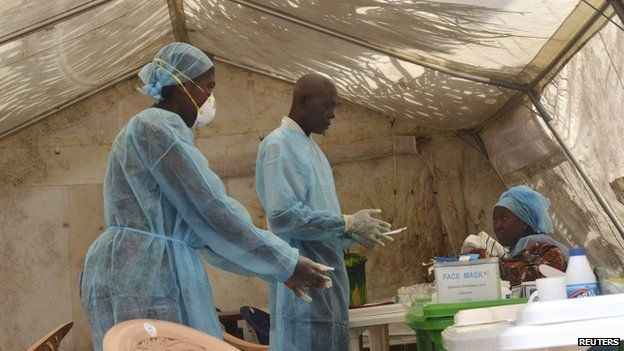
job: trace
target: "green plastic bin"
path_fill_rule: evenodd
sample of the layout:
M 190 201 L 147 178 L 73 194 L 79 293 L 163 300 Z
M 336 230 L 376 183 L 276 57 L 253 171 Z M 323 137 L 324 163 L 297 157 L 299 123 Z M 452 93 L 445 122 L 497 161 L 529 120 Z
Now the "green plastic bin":
M 431 303 L 431 300 L 423 299 L 415 300 L 405 316 L 406 320 L 406 324 L 416 332 L 418 351 L 445 351 L 442 345 L 442 339 L 441 335 L 442 331 L 454 323 L 454 317 L 456 313 L 462 310 L 507 305 L 526 303 L 528 298 L 517 298 L 515 299 L 509 299 L 485 301 L 462 303 Z

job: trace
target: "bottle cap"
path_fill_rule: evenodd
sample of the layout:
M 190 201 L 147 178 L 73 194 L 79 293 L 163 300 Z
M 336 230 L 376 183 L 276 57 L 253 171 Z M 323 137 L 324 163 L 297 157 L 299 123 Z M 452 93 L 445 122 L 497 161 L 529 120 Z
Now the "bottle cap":
M 585 255 L 585 249 L 580 247 L 577 247 L 569 249 L 569 256 L 581 256 Z

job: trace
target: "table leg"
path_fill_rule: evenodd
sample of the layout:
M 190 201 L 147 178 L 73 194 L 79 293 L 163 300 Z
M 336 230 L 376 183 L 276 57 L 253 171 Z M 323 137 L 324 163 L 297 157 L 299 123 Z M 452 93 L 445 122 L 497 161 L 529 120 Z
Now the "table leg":
M 376 326 L 372 326 L 368 328 L 369 332 L 370 351 L 390 351 L 388 325 L 378 325 Z
M 367 329 L 365 328 L 350 328 L 349 331 L 349 351 L 359 351 L 361 350 L 360 345 L 360 337 L 362 333 Z

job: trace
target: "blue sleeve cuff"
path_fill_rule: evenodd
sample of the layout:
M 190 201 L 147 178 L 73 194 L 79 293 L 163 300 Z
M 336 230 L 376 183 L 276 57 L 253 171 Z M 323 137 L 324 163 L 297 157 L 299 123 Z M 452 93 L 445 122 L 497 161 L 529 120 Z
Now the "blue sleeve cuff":
M 293 275 L 298 261 L 299 255 L 299 250 L 292 247 L 292 250 L 286 255 L 287 257 L 284 263 L 286 269 L 281 273 L 276 276 L 278 282 L 283 282 L 289 279 Z

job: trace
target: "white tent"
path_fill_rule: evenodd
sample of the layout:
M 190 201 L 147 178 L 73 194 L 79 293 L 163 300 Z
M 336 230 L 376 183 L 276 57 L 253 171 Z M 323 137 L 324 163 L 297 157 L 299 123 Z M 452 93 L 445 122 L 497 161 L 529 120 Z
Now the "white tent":
M 0 17 L 0 73 L 2 89 L 0 93 L 0 136 L 5 136 L 106 87 L 132 76 L 163 45 L 174 40 L 185 40 L 213 54 L 219 60 L 289 81 L 310 70 L 326 74 L 335 81 L 343 98 L 395 118 L 409 118 L 426 127 L 449 130 L 466 130 L 478 137 L 494 168 L 503 176 L 560 152 L 559 148 L 567 143 L 550 122 L 550 132 L 545 133 L 542 123 L 531 117 L 514 124 L 508 120 L 522 106 L 538 111 L 547 120 L 552 119 L 538 101 L 543 91 L 554 100 L 566 95 L 547 86 L 569 59 L 610 20 L 614 8 L 621 8 L 621 1 L 531 0 L 454 0 L 400 1 L 371 0 L 348 2 L 327 1 L 197 0 L 178 1 L 84 0 L 58 0 L 35 4 L 14 0 L 5 5 Z M 607 184 L 594 185 L 597 176 L 584 175 L 582 166 L 574 161 L 572 173 L 581 175 L 593 192 L 579 201 L 598 201 L 599 211 L 610 217 L 602 221 L 601 232 L 617 231 L 610 242 L 620 242 L 624 231 L 615 213 L 622 210 Z M 562 124 L 585 119 L 584 110 L 569 114 L 549 108 Z M 620 46 L 615 19 L 613 45 L 603 54 L 614 62 Z M 574 155 L 564 146 L 562 162 Z M 506 127 L 496 127 L 496 121 L 507 118 Z M 591 111 L 605 106 L 587 106 Z M 554 130 L 555 144 L 549 136 Z M 622 71 L 615 67 L 612 76 Z
M 525 182 L 551 199 L 557 238 L 567 244 L 587 247 L 592 263 L 624 271 L 624 138 L 624 124 L 620 121 L 624 107 L 624 5 L 622 0 L 370 0 L 348 1 L 316 0 L 54 0 L 35 2 L 5 0 L 0 15 L 0 133 L 0 140 L 131 77 L 164 45 L 175 40 L 189 42 L 214 55 L 215 60 L 290 83 L 311 70 L 332 77 L 343 99 L 387 116 L 392 121 L 404 121 L 451 135 L 485 155 L 498 183 L 508 186 Z M 491 179 L 480 178 L 482 163 L 463 161 L 455 148 L 437 144 L 429 147 L 443 162 L 427 158 L 434 177 L 435 199 L 449 252 L 457 251 L 473 224 L 489 217 L 476 210 L 493 205 L 477 198 Z M 233 176 L 247 175 L 253 168 L 253 151 L 251 146 L 233 159 L 210 161 Z M 378 146 L 392 153 L 414 153 L 412 133 L 397 123 L 391 138 Z

